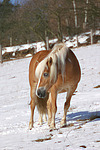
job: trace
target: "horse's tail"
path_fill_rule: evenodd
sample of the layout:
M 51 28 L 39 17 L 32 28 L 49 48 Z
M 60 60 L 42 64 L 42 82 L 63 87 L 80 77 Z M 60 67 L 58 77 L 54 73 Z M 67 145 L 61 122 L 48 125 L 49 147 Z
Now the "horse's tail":
M 38 111 L 40 114 L 47 114 L 47 103 L 49 96 L 49 94 L 46 94 L 48 95 L 44 98 L 39 98 L 37 97 L 36 103 Z

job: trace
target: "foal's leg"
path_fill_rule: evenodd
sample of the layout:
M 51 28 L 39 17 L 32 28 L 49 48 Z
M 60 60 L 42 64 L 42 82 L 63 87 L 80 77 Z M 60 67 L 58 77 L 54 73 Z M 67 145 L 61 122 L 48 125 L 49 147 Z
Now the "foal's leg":
M 64 113 L 63 117 L 61 121 L 61 126 L 65 126 L 66 124 L 66 117 L 68 110 L 70 106 L 70 104 L 71 98 L 76 88 L 72 89 L 69 89 L 67 93 L 66 101 L 64 105 Z

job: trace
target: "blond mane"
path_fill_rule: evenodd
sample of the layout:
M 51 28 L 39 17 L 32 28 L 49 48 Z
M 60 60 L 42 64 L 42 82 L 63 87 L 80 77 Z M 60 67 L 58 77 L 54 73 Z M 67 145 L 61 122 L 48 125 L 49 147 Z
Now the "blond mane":
M 36 69 L 35 74 L 38 79 L 42 77 L 41 76 L 46 66 L 46 63 L 49 58 L 52 57 L 53 61 L 53 64 L 51 65 L 50 72 L 50 77 L 51 79 L 54 78 L 56 79 L 57 75 L 57 68 L 56 63 L 58 63 L 58 69 L 61 69 L 62 78 L 64 73 L 65 67 L 64 69 L 65 64 L 65 60 L 68 50 L 69 50 L 64 43 L 58 43 L 60 44 L 56 44 L 52 50 L 46 58 L 39 63 Z
M 49 54 L 51 58 L 52 57 L 54 62 L 57 62 L 58 60 L 58 69 L 61 69 L 61 72 L 63 80 L 64 82 L 64 76 L 65 66 L 65 62 L 66 56 L 68 52 L 69 49 L 68 49 L 64 43 L 58 43 L 60 44 L 56 44 L 53 49 L 51 53 Z M 55 69 L 53 66 L 51 69 L 51 73 L 53 77 L 53 73 Z

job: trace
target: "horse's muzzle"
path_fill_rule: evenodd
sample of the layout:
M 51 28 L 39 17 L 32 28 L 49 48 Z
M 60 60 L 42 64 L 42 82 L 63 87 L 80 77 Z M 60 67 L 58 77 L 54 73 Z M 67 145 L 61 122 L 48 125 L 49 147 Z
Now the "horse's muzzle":
M 40 98 L 45 98 L 46 96 L 46 89 L 44 87 L 40 87 L 37 91 L 36 95 Z

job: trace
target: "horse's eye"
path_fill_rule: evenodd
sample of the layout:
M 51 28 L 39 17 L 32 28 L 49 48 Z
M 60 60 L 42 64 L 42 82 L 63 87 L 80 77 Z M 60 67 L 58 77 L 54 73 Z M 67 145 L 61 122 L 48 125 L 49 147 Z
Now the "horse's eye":
M 45 76 L 43 77 L 48 77 L 49 74 L 45 72 L 43 75 Z

